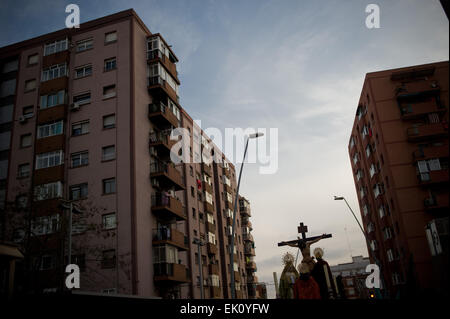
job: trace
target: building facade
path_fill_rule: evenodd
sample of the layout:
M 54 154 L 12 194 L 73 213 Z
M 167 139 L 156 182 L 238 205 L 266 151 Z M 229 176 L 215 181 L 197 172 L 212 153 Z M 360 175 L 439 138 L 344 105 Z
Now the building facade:
M 339 297 L 347 299 L 369 299 L 369 291 L 366 287 L 365 282 L 368 273 L 366 273 L 366 268 L 370 263 L 369 257 L 355 256 L 350 263 L 344 263 L 336 265 L 330 267 L 333 277 L 335 285 L 338 289 Z M 342 286 L 336 283 L 341 280 Z
M 151 33 L 132 9 L 81 24 L 79 29 L 66 29 L 0 48 L 0 185 L 1 241 L 20 243 L 25 259 L 16 268 L 17 291 L 27 292 L 58 291 L 63 289 L 64 273 L 71 245 L 71 262 L 81 266 L 81 290 L 167 298 L 224 298 L 230 295 L 230 261 L 226 252 L 230 238 L 226 222 L 232 212 L 236 191 L 236 179 L 234 167 L 196 124 L 180 104 L 177 57 L 161 35 Z M 236 253 L 234 258 L 237 298 L 248 298 L 242 227 L 236 227 Z M 182 151 L 175 155 L 171 148 L 179 141 L 170 138 L 173 128 L 184 128 L 189 136 L 188 161 L 173 161 L 182 158 Z M 216 160 L 212 163 L 202 163 L 208 153 Z M 203 242 L 199 250 L 193 239 Z M 238 226 L 243 222 L 237 214 Z
M 448 265 L 448 209 L 449 205 L 448 168 L 449 153 L 448 144 L 448 61 L 377 72 L 367 73 L 359 102 L 348 147 L 363 223 L 368 239 L 368 246 L 371 262 L 379 264 L 385 291 L 389 297 L 426 293 L 444 293 L 448 284 L 448 276 L 444 270 Z

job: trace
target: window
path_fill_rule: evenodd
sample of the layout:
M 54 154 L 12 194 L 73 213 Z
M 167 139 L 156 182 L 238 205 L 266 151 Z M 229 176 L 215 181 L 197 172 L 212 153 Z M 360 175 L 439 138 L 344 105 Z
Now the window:
M 391 249 L 388 249 L 387 252 L 387 257 L 389 262 L 395 261 L 394 260 L 394 255 Z
M 363 207 L 363 210 L 364 216 L 368 216 L 367 215 L 369 212 L 369 208 L 366 203 Z
M 25 163 L 18 166 L 18 178 L 24 178 L 29 176 L 30 174 L 30 165 L 29 163 Z
M 89 120 L 87 120 L 85 121 L 79 122 L 72 124 L 72 136 L 77 136 L 89 133 Z
M 380 219 L 384 217 L 385 215 L 386 217 L 386 213 L 384 205 L 380 205 L 378 209 L 379 211 L 379 215 Z
M 59 135 L 63 133 L 63 120 L 56 122 L 48 124 L 40 125 L 38 127 L 38 132 L 37 137 L 38 139 L 52 136 Z
M 73 153 L 71 156 L 71 167 L 73 168 L 81 166 L 88 165 L 88 151 L 82 151 L 84 152 Z
M 390 227 L 387 227 L 383 229 L 383 231 L 384 239 L 387 240 L 393 237 L 392 231 Z
M 20 195 L 16 197 L 16 203 L 18 208 L 20 209 L 24 209 L 28 207 L 28 195 Z
M 105 99 L 113 97 L 117 96 L 116 95 L 116 89 L 115 85 L 111 85 L 103 87 L 103 98 Z
M 41 96 L 40 103 L 40 109 L 43 109 L 52 107 L 63 104 L 66 102 L 66 95 L 64 90 L 61 90 L 56 93 L 48 94 L 50 95 L 45 95 Z
M 52 167 L 57 166 L 62 164 L 64 159 L 62 150 L 58 150 L 58 151 L 49 152 L 36 155 L 36 169 L 39 169 Z
M 91 93 L 89 92 L 81 94 L 80 94 L 73 97 L 73 102 L 79 104 L 77 105 L 82 105 L 87 104 L 91 102 Z
M 23 148 L 28 147 L 32 145 L 32 135 L 30 134 L 23 134 L 25 135 L 21 135 L 20 140 L 20 147 Z
M 62 196 L 62 183 L 60 182 L 54 182 L 52 183 L 44 184 L 36 186 L 34 189 L 35 196 L 36 200 L 43 200 L 48 199 L 57 198 Z
M 76 44 L 76 52 L 80 52 L 88 50 L 93 48 L 93 39 L 91 38 L 89 39 L 87 39 L 79 41 Z
M 103 251 L 102 256 L 101 268 L 114 268 L 116 263 L 116 253 L 114 249 L 110 250 L 107 250 Z
M 111 178 L 103 180 L 103 194 L 111 194 L 116 192 L 115 178 Z
M 46 235 L 54 233 L 58 231 L 60 226 L 59 216 L 60 215 L 57 214 L 50 216 L 43 216 L 35 218 L 32 222 L 31 227 L 31 231 L 33 235 L 37 236 Z
M 107 33 L 105 35 L 105 44 L 110 43 L 117 41 L 117 32 L 115 31 Z
M 34 90 L 36 87 L 36 80 L 34 79 L 30 79 L 32 80 L 28 80 L 25 82 L 25 86 L 24 91 L 26 92 Z
M 25 118 L 29 118 L 33 117 L 34 113 L 34 106 L 25 106 L 27 107 L 23 107 L 22 114 Z
M 115 127 L 115 114 L 111 114 L 113 115 L 108 115 L 103 117 L 103 128 L 106 129 L 110 129 Z
M 46 44 L 44 47 L 44 56 L 45 56 L 62 51 L 67 50 L 68 48 L 68 40 L 66 39 L 62 40 L 61 40 Z
M 86 183 L 82 183 L 84 184 L 81 184 L 70 186 L 70 199 L 73 200 L 77 200 L 85 198 L 87 198 L 88 194 L 88 184 Z
M 371 178 L 375 175 L 377 171 L 375 165 L 372 163 L 369 169 L 370 176 Z
M 112 229 L 116 228 L 116 214 L 114 213 L 109 213 L 111 214 L 106 214 L 102 216 L 102 221 L 103 229 Z
M 37 64 L 39 61 L 39 56 L 38 54 L 34 54 L 29 56 L 28 57 L 28 63 L 29 67 L 31 65 Z
M 194 197 L 195 197 L 195 191 L 193 186 L 191 186 L 191 196 Z
M 6 80 L 1 82 L 0 87 L 0 97 L 3 97 L 16 94 L 15 93 L 16 85 L 16 79 L 14 78 L 15 79 Z
M 50 67 L 45 69 L 42 71 L 41 82 L 49 81 L 50 80 L 65 76 L 67 75 L 67 71 L 66 62 L 62 64 L 54 65 Z
M 108 71 L 116 69 L 116 58 L 114 57 L 115 58 L 106 59 L 104 62 L 104 71 Z
M 115 159 L 115 146 L 113 145 L 111 146 L 107 146 L 102 148 L 102 160 L 105 161 L 111 160 Z
M 2 73 L 8 73 L 13 71 L 17 71 L 18 69 L 19 62 L 16 58 L 16 60 L 12 60 L 5 63 L 4 64 L 2 69 Z
M 215 234 L 214 234 L 210 232 L 208 232 L 208 243 L 215 244 L 216 244 L 216 241 Z
M 75 78 L 80 78 L 88 76 L 92 74 L 92 65 L 89 64 L 89 65 L 82 66 L 77 68 L 75 68 Z

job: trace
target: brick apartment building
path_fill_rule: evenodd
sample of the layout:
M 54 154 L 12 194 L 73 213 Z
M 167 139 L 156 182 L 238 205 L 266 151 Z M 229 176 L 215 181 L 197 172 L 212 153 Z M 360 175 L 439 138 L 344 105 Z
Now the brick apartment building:
M 431 293 L 448 293 L 448 210 L 449 204 L 448 165 L 449 161 L 448 128 L 449 82 L 448 61 L 370 73 L 366 75 L 348 147 L 364 227 L 368 237 L 368 246 L 371 263 L 376 262 L 380 264 L 386 291 L 390 297 L 412 294 Z
M 0 48 L 0 181 L 1 241 L 18 243 L 26 258 L 16 266 L 16 291 L 54 291 L 63 288 L 64 268 L 68 261 L 68 210 L 60 205 L 69 200 L 75 206 L 72 225 L 72 261 L 81 267 L 81 290 L 171 298 L 200 298 L 200 259 L 205 299 L 230 297 L 230 269 L 235 269 L 236 297 L 249 298 L 247 283 L 249 277 L 246 248 L 250 239 L 248 214 L 241 210 L 237 216 L 234 264 L 230 265 L 228 245 L 231 239 L 229 228 L 236 191 L 235 168 L 215 145 L 208 150 L 208 138 L 180 105 L 178 89 L 180 84 L 176 67 L 177 57 L 161 35 L 151 33 L 132 9 L 81 24 L 79 29 L 65 29 Z M 171 130 L 177 127 L 187 128 L 190 136 L 190 161 L 175 165 L 171 160 L 171 147 L 177 142 L 169 139 Z M 201 162 L 204 148 L 217 160 L 209 165 Z M 194 239 L 201 240 L 200 256 Z
M 333 276 L 334 283 L 340 298 L 351 299 L 369 299 L 369 291 L 366 287 L 365 282 L 368 273 L 366 273 L 366 268 L 370 261 L 368 257 L 358 256 L 352 256 L 352 262 L 329 266 Z M 339 275 L 342 285 L 342 286 L 337 284 Z M 339 290 L 340 287 L 343 291 Z

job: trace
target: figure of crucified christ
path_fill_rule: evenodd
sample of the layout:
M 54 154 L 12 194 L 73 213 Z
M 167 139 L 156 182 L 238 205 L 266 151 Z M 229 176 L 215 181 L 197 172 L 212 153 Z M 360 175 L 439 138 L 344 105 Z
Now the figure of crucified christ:
M 301 251 L 303 258 L 301 262 L 306 263 L 309 267 L 310 272 L 313 270 L 315 262 L 313 257 L 311 257 L 310 250 L 310 246 L 315 243 L 324 238 L 325 234 L 313 240 L 304 240 L 299 237 L 298 238 L 298 242 L 296 243 L 288 244 L 289 246 L 294 247 L 298 247 Z

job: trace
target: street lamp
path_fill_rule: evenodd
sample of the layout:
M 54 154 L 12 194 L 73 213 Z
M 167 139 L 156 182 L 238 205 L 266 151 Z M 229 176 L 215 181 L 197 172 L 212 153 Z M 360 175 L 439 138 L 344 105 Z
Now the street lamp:
M 334 200 L 344 200 L 358 224 L 360 228 L 363 233 L 368 249 L 370 249 L 370 243 L 366 233 L 363 229 L 359 221 L 354 213 L 354 212 L 346 200 L 345 197 L 341 196 L 334 196 Z M 375 262 L 377 265 L 379 269 L 379 272 L 381 281 L 381 285 L 383 288 L 383 277 L 381 271 L 381 266 L 378 260 L 375 255 L 373 255 Z
M 71 201 L 60 199 L 61 202 L 60 207 L 64 209 L 68 209 L 69 211 L 69 223 L 68 228 L 69 226 L 68 251 L 68 264 L 71 264 L 72 248 L 72 217 L 73 213 L 77 214 L 81 214 L 82 212 L 73 205 L 73 200 Z
M 204 299 L 203 277 L 202 269 L 201 250 L 200 246 L 204 246 L 204 243 L 199 239 L 194 237 L 193 244 L 196 244 L 198 247 L 198 261 L 199 267 L 200 281 L 200 285 L 201 299 Z
M 259 132 L 251 134 L 247 137 L 245 149 L 243 159 L 240 170 L 235 198 L 233 215 L 232 230 L 231 238 L 230 255 L 230 269 L 231 291 L 231 299 L 235 299 L 235 293 L 234 270 L 234 243 L 235 229 L 236 215 L 239 192 L 240 183 L 245 159 L 248 147 L 249 139 L 259 138 L 265 134 Z

